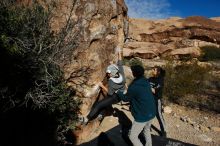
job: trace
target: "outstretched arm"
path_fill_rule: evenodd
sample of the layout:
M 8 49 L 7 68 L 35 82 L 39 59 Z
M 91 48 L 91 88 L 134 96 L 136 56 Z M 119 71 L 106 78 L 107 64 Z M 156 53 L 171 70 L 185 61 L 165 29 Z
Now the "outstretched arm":
M 126 102 L 130 101 L 132 99 L 134 91 L 129 87 L 128 88 L 127 93 L 123 93 L 123 92 L 119 90 L 117 93 L 117 94 L 121 100 L 122 100 Z
M 122 60 L 122 49 L 121 48 L 117 48 L 118 61 Z
M 119 70 L 119 71 L 123 77 L 125 82 L 126 82 L 125 79 L 126 81 L 125 76 L 125 75 L 123 67 L 123 63 L 122 59 L 123 59 L 122 53 L 122 49 L 121 48 L 117 48 L 117 53 L 118 59 L 117 63 Z
M 104 86 L 102 82 L 99 82 L 98 84 L 107 94 L 108 92 L 108 88 Z

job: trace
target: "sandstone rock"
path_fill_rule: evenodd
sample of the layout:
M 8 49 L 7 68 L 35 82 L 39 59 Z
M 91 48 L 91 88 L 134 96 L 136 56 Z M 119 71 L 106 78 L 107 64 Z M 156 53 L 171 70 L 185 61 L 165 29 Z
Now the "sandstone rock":
M 208 127 L 201 125 L 199 125 L 200 130 L 204 132 L 208 132 L 210 129 Z
M 161 55 L 162 54 L 166 52 L 171 51 L 171 48 L 168 46 L 163 45 L 163 44 L 147 42 L 129 42 L 124 45 L 125 50 L 124 48 L 123 52 L 125 57 L 133 56 L 135 57 L 139 57 L 145 59 L 149 59 L 154 58 Z
M 81 113 L 87 114 L 91 106 L 97 98 L 95 97 L 89 97 L 92 96 L 96 96 L 97 94 L 92 95 L 92 94 L 88 96 L 87 92 L 94 87 L 97 82 L 102 81 L 105 76 L 105 69 L 109 64 L 109 62 L 113 60 L 115 55 L 114 52 L 115 47 L 120 46 L 124 43 L 125 39 L 124 39 L 128 32 L 128 28 L 127 24 L 128 20 L 127 15 L 127 7 L 124 2 L 124 0 L 90 0 L 86 1 L 82 0 L 81 1 L 65 0 L 58 0 L 52 12 L 53 15 L 50 23 L 51 29 L 56 34 L 61 31 L 65 27 L 67 20 L 72 23 L 68 28 L 68 34 L 65 40 L 68 45 L 64 46 L 61 54 L 57 53 L 59 59 L 57 63 L 61 68 L 64 73 L 64 78 L 66 81 L 68 86 L 76 91 L 77 98 L 82 98 L 83 106 L 82 104 Z M 36 0 L 45 8 L 52 5 L 50 0 L 41 1 L 43 0 Z M 20 3 L 25 3 L 28 7 L 34 1 L 30 0 L 19 0 Z M 86 137 L 83 131 L 81 134 L 76 136 L 81 138 Z
M 208 117 L 204 117 L 205 121 L 206 120 L 210 119 Z
M 197 64 L 200 66 L 205 68 L 212 67 L 212 64 L 208 62 L 199 62 L 198 60 Z
M 218 47 L 220 43 L 220 23 L 215 20 L 209 19 L 202 17 L 189 17 L 185 19 L 181 18 L 173 18 L 161 20 L 133 19 L 135 18 L 129 19 L 129 37 L 128 35 L 129 41 L 128 40 L 129 46 L 125 46 L 126 48 L 133 49 L 132 51 L 135 52 L 135 49 L 139 49 L 141 47 L 145 48 L 145 54 L 149 54 L 140 56 L 138 57 L 149 58 L 154 58 L 159 56 L 157 55 L 163 56 L 167 56 L 176 54 L 183 55 L 191 55 L 198 58 L 201 54 L 198 47 L 203 47 L 208 45 Z M 154 47 L 156 48 L 152 51 L 156 54 L 154 54 L 151 52 Z M 142 45 L 137 46 L 138 42 Z M 175 51 L 171 54 L 170 53 L 171 51 Z M 131 53 L 132 57 L 134 54 Z M 175 49 L 180 49 L 176 51 Z
M 184 48 L 176 49 L 170 52 L 170 55 L 176 56 L 176 55 L 180 56 L 181 55 L 191 55 L 193 57 L 199 57 L 201 54 L 200 48 L 196 47 L 187 47 L 189 48 Z
M 211 17 L 213 18 L 209 18 L 217 22 L 220 22 L 220 17 Z
M 187 122 L 187 117 L 185 115 L 184 117 L 180 117 L 180 120 L 184 122 Z
M 175 117 L 178 117 L 176 113 L 173 113 L 174 118 Z
M 189 118 L 186 118 L 186 122 L 190 124 L 191 125 L 195 124 L 196 123 Z
M 220 45 L 215 43 L 209 42 L 198 40 L 196 40 L 194 44 L 195 45 L 193 46 L 201 47 L 210 46 L 219 48 L 220 46 Z M 197 44 L 196 46 L 195 44 L 196 42 Z
M 198 136 L 202 141 L 207 142 L 212 142 L 212 138 L 211 138 L 204 134 L 202 134 Z
M 193 124 L 194 129 L 198 131 L 200 131 L 200 129 L 198 124 Z
M 69 35 L 66 39 L 67 41 L 71 40 L 75 41 L 77 45 L 73 48 L 63 51 L 66 53 L 61 55 L 60 59 L 59 64 L 64 73 L 64 77 L 68 85 L 76 91 L 77 98 L 81 98 L 83 103 L 81 108 L 81 112 L 83 115 L 87 114 L 95 100 L 98 92 L 97 88 L 93 88 L 96 84 L 104 79 L 105 75 L 105 70 L 108 65 L 110 61 L 114 60 L 114 50 L 117 46 L 121 47 L 125 40 L 126 33 L 128 33 L 127 29 L 127 7 L 124 2 L 124 0 L 96 0 L 80 1 L 76 1 L 73 6 L 72 0 L 59 0 L 57 6 L 54 10 L 54 16 L 51 22 L 51 29 L 55 32 L 59 32 L 65 25 L 66 21 L 70 15 L 70 20 L 74 25 L 70 31 L 69 29 Z M 87 138 L 92 129 L 83 127 L 81 131 L 76 133 L 77 138 L 77 143 L 81 143 L 86 138 Z M 97 122 L 92 123 L 88 125 L 94 129 L 98 126 Z M 93 90 L 95 91 L 93 94 Z
M 211 130 L 216 132 L 220 132 L 220 127 L 211 127 Z
M 170 114 L 172 111 L 171 107 L 167 106 L 166 107 L 165 106 L 163 110 L 165 112 L 163 113 Z
M 162 67 L 166 65 L 167 61 L 162 59 L 157 59 L 159 60 L 155 59 L 143 59 L 142 61 L 143 65 L 147 68 L 145 69 L 150 69 L 155 66 L 161 66 Z

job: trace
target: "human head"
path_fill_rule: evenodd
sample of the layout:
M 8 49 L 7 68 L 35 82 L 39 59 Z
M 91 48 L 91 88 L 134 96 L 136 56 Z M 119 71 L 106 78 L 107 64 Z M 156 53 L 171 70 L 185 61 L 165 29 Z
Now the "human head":
M 108 66 L 106 70 L 106 72 L 107 76 L 111 77 L 115 77 L 118 76 L 118 71 L 119 71 L 118 67 L 114 64 L 112 64 Z
M 144 75 L 144 68 L 140 65 L 133 65 L 132 67 L 131 65 L 131 70 L 134 77 L 136 78 L 140 77 Z
M 159 66 L 154 66 L 152 70 L 153 76 L 157 77 L 162 75 L 163 73 L 163 69 Z

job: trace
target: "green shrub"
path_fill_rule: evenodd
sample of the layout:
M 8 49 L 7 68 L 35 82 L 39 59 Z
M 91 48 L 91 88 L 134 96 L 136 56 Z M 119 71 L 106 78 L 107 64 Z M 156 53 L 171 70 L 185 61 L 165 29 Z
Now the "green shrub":
M 199 60 L 204 61 L 209 61 L 220 60 L 220 49 L 219 47 L 211 46 L 203 46 L 205 47 L 201 47 L 202 53 L 203 54 L 199 59 Z
M 166 66 L 165 69 L 166 71 L 164 93 L 167 98 L 171 101 L 177 102 L 182 98 L 187 95 L 193 94 L 195 95 L 201 93 L 205 88 L 204 80 L 208 79 L 211 76 L 209 72 L 210 70 L 210 68 L 206 67 L 202 67 L 197 64 L 197 62 L 188 63 L 186 62 L 182 62 L 181 65 L 173 66 L 174 64 L 173 62 L 169 62 Z
M 203 62 L 198 62 L 197 60 L 193 60 L 187 61 L 186 62 L 180 61 L 176 62 L 176 61 L 169 60 L 167 64 L 163 67 L 166 71 L 166 73 L 164 85 L 164 97 L 166 102 L 172 102 L 177 103 L 181 105 L 199 108 L 200 109 L 215 111 L 219 112 L 220 100 L 219 95 L 220 97 L 220 78 L 218 74 L 218 69 L 214 65 L 212 66 Z
M 143 66 L 143 65 L 142 61 L 138 58 L 133 58 L 128 61 L 128 65 L 131 66 L 138 65 Z
M 69 39 L 71 30 L 74 26 L 74 23 L 69 20 L 61 31 L 55 35 L 50 28 L 50 24 L 52 16 L 53 5 L 46 10 L 36 2 L 33 2 L 31 7 L 20 5 L 16 5 L 16 1 L 6 0 L 0 0 L 0 64 L 1 68 L 0 77 L 0 114 L 19 107 L 24 106 L 35 109 L 45 109 L 51 114 L 56 115 L 56 119 L 59 123 L 60 127 L 67 127 L 69 124 L 69 120 L 76 121 L 78 109 L 80 102 L 74 99 L 74 91 L 68 88 L 63 78 L 63 73 L 58 64 L 61 61 L 59 56 L 65 54 L 70 54 L 76 47 L 77 43 L 77 39 Z

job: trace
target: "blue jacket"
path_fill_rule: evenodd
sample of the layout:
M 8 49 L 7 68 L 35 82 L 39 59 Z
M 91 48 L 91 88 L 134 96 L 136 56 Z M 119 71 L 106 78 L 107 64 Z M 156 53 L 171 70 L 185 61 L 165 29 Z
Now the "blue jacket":
M 153 94 L 152 94 L 150 85 L 148 81 L 145 77 L 141 77 L 136 79 L 129 85 L 129 86 L 126 94 L 123 94 L 123 93 L 119 91 L 118 94 L 120 98 L 124 101 L 129 101 L 130 103 L 132 116 L 134 117 L 135 121 L 140 122 L 145 122 L 150 120 L 154 118 L 156 114 L 156 108 L 154 99 Z

